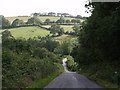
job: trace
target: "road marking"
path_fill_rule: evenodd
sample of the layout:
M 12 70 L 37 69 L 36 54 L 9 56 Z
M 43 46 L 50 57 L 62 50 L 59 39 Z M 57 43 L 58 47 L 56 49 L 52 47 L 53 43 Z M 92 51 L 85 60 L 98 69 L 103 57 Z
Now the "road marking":
M 73 76 L 74 79 L 77 80 L 76 77 Z

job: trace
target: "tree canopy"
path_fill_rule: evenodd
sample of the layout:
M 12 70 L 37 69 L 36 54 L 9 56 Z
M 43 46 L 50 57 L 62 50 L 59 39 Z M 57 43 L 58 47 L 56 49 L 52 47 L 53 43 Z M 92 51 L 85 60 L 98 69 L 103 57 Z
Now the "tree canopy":
M 16 19 L 12 22 L 12 26 L 15 27 L 16 26 L 20 26 L 24 24 L 23 20 Z
M 50 33 L 52 33 L 54 35 L 58 34 L 59 36 L 63 34 L 64 33 L 64 29 L 59 26 L 61 25 L 52 24 L 50 28 Z
M 0 20 L 1 24 L 0 25 L 3 25 L 1 26 L 0 27 L 2 28 L 6 28 L 10 27 L 10 23 L 4 16 L 0 16 Z
M 42 23 L 39 18 L 38 18 L 34 16 L 35 17 L 33 17 L 29 19 L 28 18 L 27 24 L 29 24 L 38 25 Z
M 77 35 L 80 29 L 80 25 L 75 24 L 72 28 L 74 31 L 76 35 Z
M 120 59 L 119 55 L 120 51 L 120 41 L 119 43 L 120 34 L 119 36 L 120 30 L 119 28 L 120 24 L 120 2 L 116 2 L 112 3 L 101 2 L 97 3 L 98 2 L 92 2 L 94 3 L 89 3 L 89 5 L 86 5 L 86 6 L 92 14 L 88 19 L 86 22 L 82 23 L 82 25 L 80 28 L 78 36 L 79 44 L 79 45 L 74 48 L 72 54 L 76 61 L 77 62 L 78 62 L 82 69 L 87 71 L 90 70 L 91 72 L 89 73 L 94 74 L 96 75 L 96 77 L 97 77 L 104 79 L 110 82 L 114 82 L 116 85 L 118 82 L 118 78 L 117 74 L 113 73 L 116 71 L 119 72 L 118 69 L 118 63 L 120 63 Z M 104 71 L 103 69 L 104 67 Z M 97 75 L 96 74 L 98 74 L 98 76 Z

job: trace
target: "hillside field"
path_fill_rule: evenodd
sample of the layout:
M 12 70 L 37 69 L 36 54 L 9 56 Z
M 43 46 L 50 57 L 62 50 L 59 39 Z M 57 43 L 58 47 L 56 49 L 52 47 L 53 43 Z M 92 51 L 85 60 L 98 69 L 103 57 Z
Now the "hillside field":
M 60 17 L 47 16 L 38 16 L 38 17 L 43 23 L 46 19 L 50 19 L 52 21 L 57 21 Z M 27 22 L 28 19 L 31 18 L 30 16 L 28 17 L 6 17 L 6 19 L 7 19 L 12 23 L 15 19 L 19 19 L 25 21 L 23 22 Z M 64 17 L 65 20 L 68 20 L 66 19 L 71 20 L 76 18 Z M 81 22 L 85 20 L 81 19 L 80 19 Z
M 46 30 L 39 27 L 33 26 L 29 26 L 31 27 L 21 27 L 17 28 L 7 29 L 2 30 L 2 31 L 6 30 L 10 31 L 12 35 L 16 38 L 23 38 L 27 39 L 39 36 L 44 37 L 48 35 L 49 33 L 50 35 L 50 32 Z
M 6 30 L 10 31 L 13 36 L 17 39 L 18 38 L 23 38 L 27 39 L 32 38 L 39 36 L 44 37 L 48 35 L 49 33 L 50 35 L 50 31 L 48 31 L 39 27 L 35 26 L 30 26 L 28 27 L 22 27 L 9 29 L 5 29 L 1 30 L 1 32 Z M 61 35 L 63 36 L 55 37 L 54 36 L 54 40 L 62 42 L 61 41 L 68 39 L 73 39 L 77 38 L 70 35 Z M 73 31 L 72 28 L 72 26 L 61 25 L 61 27 L 63 27 L 65 31 L 70 31 L 68 32 Z M 45 27 L 50 27 L 50 25 L 45 25 L 47 26 L 42 26 Z
M 69 41 L 76 42 L 77 41 L 77 37 L 70 35 L 64 35 L 66 34 L 63 35 L 58 37 L 54 37 L 53 40 L 60 42 L 60 43 L 65 41 Z
M 72 25 L 60 25 L 64 30 L 65 32 L 68 31 L 70 32 L 73 31 L 72 27 L 74 26 Z M 42 25 L 43 27 L 48 28 L 52 25 Z

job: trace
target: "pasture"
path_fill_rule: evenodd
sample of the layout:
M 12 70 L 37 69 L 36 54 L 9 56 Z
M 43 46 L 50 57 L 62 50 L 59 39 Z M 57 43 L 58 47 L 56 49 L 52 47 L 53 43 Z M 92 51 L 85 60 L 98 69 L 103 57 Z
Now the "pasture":
M 63 35 L 58 37 L 54 37 L 53 40 L 60 42 L 60 43 L 65 41 L 69 41 L 76 42 L 77 38 L 77 37 L 70 35 L 64 35 L 66 34 Z
M 72 30 L 73 25 L 62 25 L 60 26 L 64 29 L 65 33 L 66 31 L 71 32 L 73 32 L 73 28 Z
M 67 30 L 69 32 L 73 31 L 72 27 L 74 26 L 72 25 L 59 25 L 64 29 L 65 33 Z M 46 28 L 52 27 L 51 26 L 51 25 L 41 25 Z
M 27 39 L 32 38 L 39 36 L 44 37 L 48 35 L 49 33 L 50 35 L 50 32 L 46 30 L 39 27 L 33 26 L 29 26 L 31 27 L 21 27 L 17 28 L 7 29 L 2 30 L 2 31 L 6 30 L 10 31 L 12 35 L 16 38 L 23 38 Z

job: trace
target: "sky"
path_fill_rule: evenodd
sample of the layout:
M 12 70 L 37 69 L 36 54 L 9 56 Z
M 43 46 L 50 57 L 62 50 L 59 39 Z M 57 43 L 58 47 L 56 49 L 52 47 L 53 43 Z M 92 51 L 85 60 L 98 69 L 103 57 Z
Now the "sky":
M 37 13 L 41 12 L 39 13 L 48 12 L 63 13 L 68 13 L 74 15 L 89 16 L 92 14 L 84 12 L 87 10 L 84 6 L 87 0 L 1 0 L 0 11 L 0 15 L 4 15 L 6 17 L 16 16 L 29 15 L 32 13 L 37 12 Z

